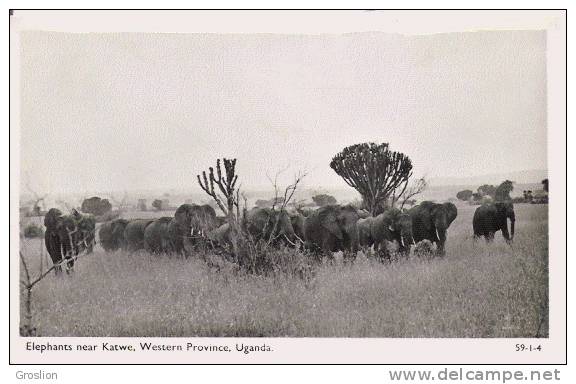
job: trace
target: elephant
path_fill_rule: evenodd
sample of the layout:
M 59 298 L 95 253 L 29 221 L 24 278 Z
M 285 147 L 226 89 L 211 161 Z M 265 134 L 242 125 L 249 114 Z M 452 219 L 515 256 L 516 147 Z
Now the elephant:
M 165 243 L 171 246 L 165 251 L 181 253 L 187 251 L 207 238 L 207 234 L 219 226 L 219 220 L 214 209 L 208 205 L 182 204 L 176 211 L 172 220 L 168 225 L 168 234 L 169 240 Z
M 350 257 L 354 258 L 359 248 L 358 221 L 360 217 L 356 208 L 350 205 L 328 205 L 318 209 L 309 216 L 305 222 L 304 231 L 306 246 L 316 254 L 323 253 L 332 259 L 332 252 L 343 251 L 346 257 Z
M 445 255 L 445 244 L 447 236 L 447 229 L 457 216 L 457 207 L 452 203 L 437 204 L 429 201 L 425 201 L 407 211 L 412 220 L 412 226 L 413 240 L 417 243 L 425 239 L 437 244 L 437 254 L 441 256 Z
M 490 203 L 479 206 L 476 210 L 473 217 L 473 224 L 474 238 L 476 239 L 482 236 L 489 242 L 493 240 L 495 232 L 502 230 L 502 234 L 506 241 L 510 244 L 512 243 L 515 231 L 515 214 L 513 204 L 510 202 L 497 202 L 495 203 Z M 508 231 L 508 226 L 507 219 L 510 219 L 510 234 Z
M 95 241 L 94 231 L 95 227 L 95 221 L 92 215 L 82 215 L 73 208 L 71 215 L 62 215 L 61 211 L 55 208 L 51 208 L 44 217 L 44 224 L 46 228 L 45 239 L 46 248 L 54 264 L 58 264 L 64 259 L 71 259 L 83 251 L 91 252 Z M 74 260 L 67 261 L 67 274 L 73 269 L 74 264 Z M 61 265 L 55 266 L 55 274 L 59 274 L 62 270 Z
M 371 228 L 375 218 L 370 216 L 365 218 L 360 218 L 357 223 L 358 231 L 359 247 L 371 247 L 374 243 L 371 232 Z
M 176 250 L 175 238 L 174 234 L 173 223 L 174 219 L 171 217 L 162 217 L 155 220 L 147 226 L 144 231 L 144 248 L 148 251 L 155 253 L 159 253 L 163 252 L 170 253 Z
M 297 236 L 292 225 L 291 218 L 286 210 L 277 210 L 270 208 L 260 208 L 256 207 L 247 212 L 245 222 L 246 231 L 257 240 L 263 239 L 265 241 L 272 240 L 273 243 L 276 243 L 285 241 L 292 246 L 296 246 Z
M 387 208 L 384 212 L 373 218 L 370 229 L 370 237 L 374 244 L 375 251 L 380 253 L 382 258 L 389 258 L 386 241 L 396 241 L 399 245 L 398 251 L 402 254 L 408 254 L 410 249 L 410 244 L 415 244 L 412 227 L 412 218 L 407 212 L 403 212 L 396 208 Z
M 144 239 L 144 233 L 147 226 L 151 224 L 155 220 L 149 219 L 134 219 L 129 222 L 126 227 L 124 231 L 124 238 L 126 242 L 126 246 L 127 250 L 132 251 L 143 249 L 145 248 Z
M 388 208 L 382 213 L 375 217 L 360 218 L 357 223 L 358 227 L 359 241 L 360 246 L 365 247 L 370 247 L 374 245 L 375 252 L 380 252 L 382 258 L 389 258 L 386 241 L 397 241 L 399 245 L 399 252 L 408 254 L 410 245 L 414 243 L 412 231 L 412 220 L 408 213 L 403 212 L 395 208 Z
M 74 209 L 72 215 L 73 215 L 77 225 L 77 232 L 75 237 L 76 255 L 80 252 L 86 251 L 88 254 L 93 252 L 93 248 L 96 242 L 96 220 L 94 216 L 90 214 L 86 214 L 82 215 Z
M 105 223 L 100 226 L 99 231 L 99 240 L 101 245 L 105 251 L 112 251 L 120 249 L 126 248 L 126 241 L 124 236 L 124 232 L 127 225 L 128 225 L 129 221 L 125 219 L 116 219 Z

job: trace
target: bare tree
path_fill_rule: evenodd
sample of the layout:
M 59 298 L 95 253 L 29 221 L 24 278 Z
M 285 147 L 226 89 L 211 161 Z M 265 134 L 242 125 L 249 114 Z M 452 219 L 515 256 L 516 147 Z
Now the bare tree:
M 401 210 L 407 202 L 413 197 L 421 193 L 425 190 L 427 186 L 427 182 L 425 178 L 426 177 L 422 177 L 410 183 L 406 182 L 400 187 L 402 188 L 398 194 L 393 193 L 391 201 L 391 206 L 396 206 L 399 202 Z
M 273 180 L 267 173 L 267 177 L 274 189 L 274 197 L 272 200 L 272 209 L 275 210 L 279 204 L 279 210 L 285 209 L 291 201 L 297 189 L 298 185 L 304 178 L 308 174 L 304 171 L 298 171 L 294 176 L 293 182 L 285 187 L 283 193 L 278 181 L 280 175 L 286 171 L 287 167 L 276 173 Z

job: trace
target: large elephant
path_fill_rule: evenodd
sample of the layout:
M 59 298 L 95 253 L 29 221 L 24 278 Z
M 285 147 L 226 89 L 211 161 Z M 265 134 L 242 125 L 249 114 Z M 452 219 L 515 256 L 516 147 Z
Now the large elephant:
M 172 227 L 174 219 L 171 217 L 162 217 L 153 221 L 153 222 L 146 226 L 144 233 L 144 246 L 146 250 L 155 253 L 162 253 L 160 252 L 170 253 L 176 250 L 174 231 Z
M 372 224 L 375 218 L 371 216 L 364 218 L 360 218 L 357 223 L 358 231 L 358 238 L 360 247 L 371 247 L 374 243 L 371 232 Z
M 206 238 L 208 233 L 218 227 L 219 221 L 213 208 L 208 205 L 182 204 L 176 211 L 173 219 L 169 225 L 169 232 L 170 242 L 173 249 L 169 250 L 179 253 L 198 243 L 199 240 Z
M 63 233 L 63 230 L 68 230 L 64 223 L 64 219 L 61 211 L 55 208 L 51 208 L 46 214 L 44 218 L 44 224 L 46 228 L 45 235 L 45 246 L 52 260 L 53 264 L 59 264 L 62 260 L 64 256 L 68 254 L 71 248 L 67 234 Z M 59 274 L 62 270 L 61 266 L 55 266 L 55 273 Z M 63 238 L 60 235 L 65 234 Z M 70 231 L 74 230 L 73 226 Z
M 54 264 L 58 264 L 64 259 L 71 259 L 84 250 L 91 252 L 95 241 L 94 230 L 95 232 L 95 219 L 90 215 L 82 215 L 75 210 L 69 215 L 62 215 L 61 211 L 55 208 L 51 208 L 46 214 L 44 220 L 44 224 L 46 228 L 45 239 L 45 244 L 48 252 Z M 67 272 L 71 271 L 74 265 L 74 260 L 70 260 L 67 264 Z M 58 274 L 62 271 L 61 266 L 58 265 L 55 269 L 55 273 Z
M 445 244 L 447 236 L 447 229 L 457 216 L 457 209 L 455 205 L 451 203 L 438 204 L 429 201 L 425 201 L 420 204 L 410 209 L 408 212 L 412 220 L 412 231 L 415 242 L 419 242 L 425 239 L 437 244 L 437 255 L 445 255 Z
M 304 233 L 307 247 L 316 253 L 322 252 L 332 259 L 332 252 L 342 251 L 345 252 L 345 256 L 355 257 L 359 247 L 358 228 L 357 223 L 360 217 L 356 208 L 350 205 L 343 206 L 337 205 L 328 205 L 318 209 L 309 216 L 306 220 L 304 228 Z
M 129 221 L 125 219 L 116 219 L 105 223 L 100 226 L 99 231 L 99 239 L 100 243 L 104 250 L 108 251 L 112 251 L 117 250 L 122 248 L 126 248 L 126 241 L 124 236 L 124 232 Z
M 155 220 L 149 219 L 134 219 L 129 222 L 126 227 L 124 231 L 124 238 L 126 242 L 126 246 L 129 251 L 133 251 L 137 250 L 144 249 L 145 246 L 144 241 L 144 235 L 146 227 L 151 224 Z
M 412 231 L 412 221 L 410 215 L 395 208 L 388 208 L 382 213 L 375 217 L 362 218 L 358 220 L 359 245 L 363 247 L 370 247 L 374 245 L 375 252 L 379 252 L 381 257 L 385 258 L 389 258 L 386 241 L 397 241 L 399 245 L 399 252 L 408 254 L 410 245 L 414 243 Z
M 473 225 L 474 237 L 477 238 L 483 236 L 488 241 L 492 241 L 494 237 L 495 232 L 502 231 L 502 234 L 508 243 L 512 243 L 515 230 L 515 214 L 513 204 L 510 202 L 497 202 L 495 203 L 490 203 L 479 206 L 476 210 L 473 217 Z M 508 218 L 510 221 L 510 234 L 508 231 Z
M 72 215 L 77 225 L 77 231 L 75 235 L 75 240 L 76 254 L 85 251 L 92 254 L 94 246 L 96 242 L 96 220 L 94 216 L 90 214 L 86 214 L 82 215 L 74 209 Z
M 412 227 L 412 219 L 409 214 L 396 208 L 388 208 L 382 213 L 374 218 L 371 224 L 371 239 L 374 243 L 375 251 L 381 253 L 383 258 L 390 258 L 387 250 L 386 241 L 396 241 L 399 246 L 398 251 L 403 254 L 409 253 L 410 245 L 415 243 Z

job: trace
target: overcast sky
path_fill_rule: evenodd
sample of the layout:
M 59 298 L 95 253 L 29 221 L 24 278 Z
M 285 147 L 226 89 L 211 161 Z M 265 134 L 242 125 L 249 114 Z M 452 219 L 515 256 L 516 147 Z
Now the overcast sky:
M 467 176 L 546 168 L 546 32 L 500 31 L 407 36 L 378 33 L 358 33 L 341 35 L 127 34 L 87 34 L 28 32 L 21 33 L 21 168 L 23 189 L 27 179 L 35 190 L 49 193 L 177 188 L 197 191 L 196 174 L 213 164 L 218 157 L 238 157 L 238 174 L 245 189 L 268 186 L 266 175 L 289 166 L 285 179 L 300 168 L 308 170 L 307 186 L 345 187 L 346 185 L 328 166 L 333 155 L 347 145 L 368 141 L 389 142 L 393 150 L 404 152 L 414 161 L 414 174 L 432 177 Z

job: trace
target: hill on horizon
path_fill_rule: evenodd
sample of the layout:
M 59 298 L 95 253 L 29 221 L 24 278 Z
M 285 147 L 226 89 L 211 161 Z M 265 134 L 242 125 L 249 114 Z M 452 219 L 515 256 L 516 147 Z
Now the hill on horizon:
M 505 180 L 510 180 L 518 184 L 532 184 L 539 183 L 548 176 L 547 170 L 525 170 L 521 171 L 517 171 L 504 173 L 498 173 L 475 176 L 464 177 L 452 176 L 431 178 L 429 181 L 429 186 L 453 186 L 466 185 L 499 184 Z

